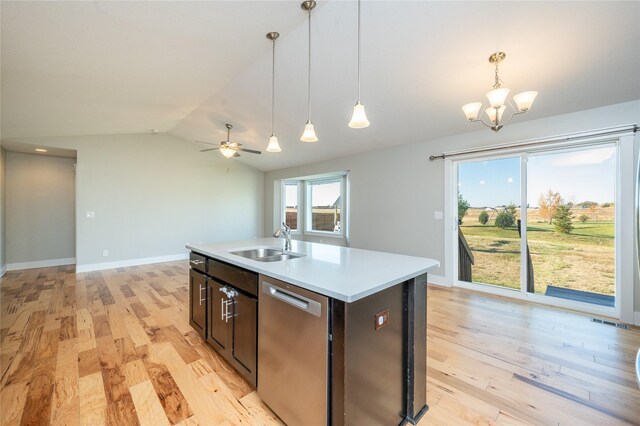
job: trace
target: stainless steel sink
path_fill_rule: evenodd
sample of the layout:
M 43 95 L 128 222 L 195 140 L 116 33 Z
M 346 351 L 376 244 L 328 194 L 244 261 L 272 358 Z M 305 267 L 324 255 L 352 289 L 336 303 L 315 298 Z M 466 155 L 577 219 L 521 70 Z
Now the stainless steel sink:
M 271 262 L 287 260 L 305 256 L 304 254 L 288 252 L 285 252 L 281 249 L 269 248 L 254 248 L 256 249 L 251 249 L 229 252 L 232 254 L 244 257 L 250 259 L 263 262 Z

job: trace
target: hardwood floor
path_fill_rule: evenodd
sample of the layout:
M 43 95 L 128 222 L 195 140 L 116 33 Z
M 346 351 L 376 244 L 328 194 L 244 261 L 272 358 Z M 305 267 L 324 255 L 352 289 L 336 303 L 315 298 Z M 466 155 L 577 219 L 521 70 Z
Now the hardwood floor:
M 198 337 L 188 324 L 188 262 L 180 261 L 75 275 L 73 267 L 58 267 L 9 272 L 0 281 L 0 416 L 1 425 L 25 424 L 202 425 L 229 424 L 269 425 L 282 423 L 260 400 L 254 389 Z M 430 287 L 428 291 L 428 401 L 431 408 L 419 425 L 504 424 L 640 424 L 640 396 L 633 373 L 634 355 L 640 345 L 639 329 L 624 330 L 591 322 L 589 317 L 565 311 L 519 303 L 462 290 Z

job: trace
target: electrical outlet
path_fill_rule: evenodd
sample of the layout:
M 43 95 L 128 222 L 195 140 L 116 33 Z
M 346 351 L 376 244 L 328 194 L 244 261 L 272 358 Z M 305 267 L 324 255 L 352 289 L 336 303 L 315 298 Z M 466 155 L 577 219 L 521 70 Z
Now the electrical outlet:
M 434 219 L 437 220 L 443 220 L 443 212 L 441 211 L 434 211 Z
M 378 313 L 376 313 L 374 317 L 375 319 L 374 329 L 377 330 L 386 326 L 389 322 L 389 310 L 388 308 Z
M 108 257 L 109 255 L 109 250 L 105 249 L 102 253 L 103 257 Z

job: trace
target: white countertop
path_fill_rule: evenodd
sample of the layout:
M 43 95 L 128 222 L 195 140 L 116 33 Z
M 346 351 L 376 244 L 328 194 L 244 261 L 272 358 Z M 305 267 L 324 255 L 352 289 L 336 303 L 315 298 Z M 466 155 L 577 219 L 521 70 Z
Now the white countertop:
M 231 264 L 290 283 L 309 290 L 346 302 L 353 302 L 429 271 L 439 266 L 439 262 L 432 259 L 314 243 L 292 240 L 292 252 L 305 254 L 305 257 L 273 262 L 262 262 L 235 255 L 229 252 L 254 248 L 274 248 L 283 249 L 285 239 L 265 238 L 255 240 L 237 241 L 213 244 L 191 243 L 185 245 L 188 249 Z

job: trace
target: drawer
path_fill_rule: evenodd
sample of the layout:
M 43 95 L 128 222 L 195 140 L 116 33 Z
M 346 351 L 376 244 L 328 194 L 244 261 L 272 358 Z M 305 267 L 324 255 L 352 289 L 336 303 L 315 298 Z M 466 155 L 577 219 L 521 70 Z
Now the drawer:
M 206 257 L 197 253 L 191 251 L 190 256 L 190 265 L 192 269 L 197 270 L 201 272 L 206 273 Z
M 221 262 L 213 259 L 208 259 L 207 272 L 209 275 L 250 294 L 257 297 L 258 279 L 258 274 L 244 269 Z

